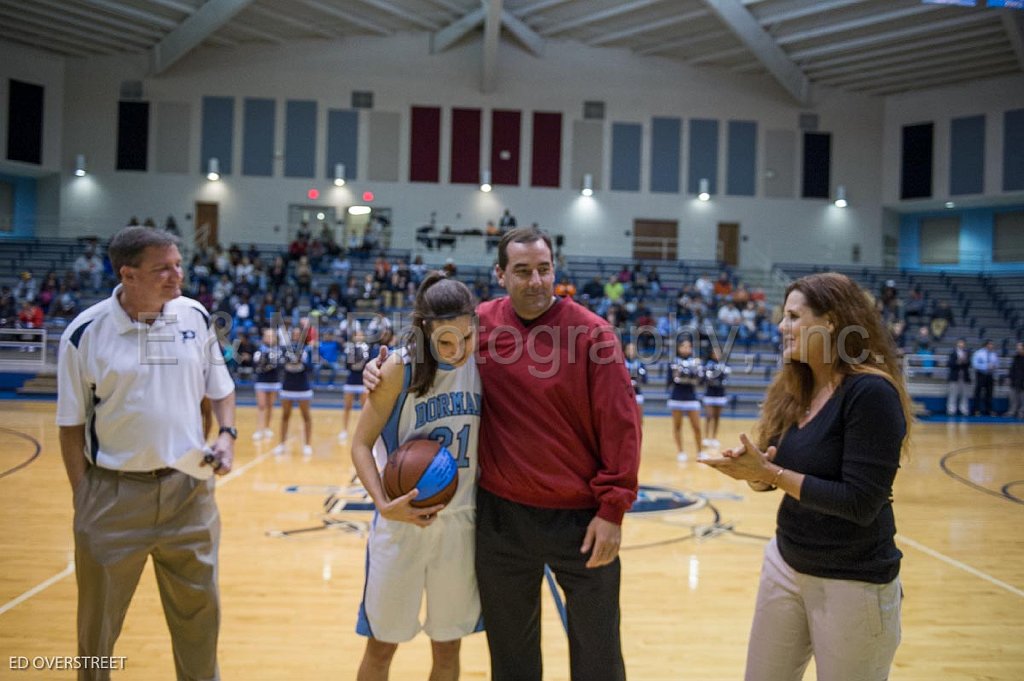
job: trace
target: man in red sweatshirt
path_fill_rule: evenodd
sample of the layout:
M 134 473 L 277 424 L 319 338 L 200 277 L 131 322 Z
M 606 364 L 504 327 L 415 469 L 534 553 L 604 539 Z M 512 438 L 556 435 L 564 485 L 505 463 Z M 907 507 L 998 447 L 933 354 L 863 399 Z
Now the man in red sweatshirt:
M 545 563 L 551 568 L 566 596 L 571 674 L 572 681 L 617 681 L 626 679 L 619 633 L 620 542 L 622 518 L 636 498 L 641 430 L 633 392 L 617 336 L 605 321 L 571 299 L 554 297 L 554 270 L 550 237 L 533 227 L 511 229 L 499 242 L 497 276 L 509 296 L 479 304 L 479 365 L 484 391 L 479 454 L 476 567 L 494 681 L 539 681 L 543 677 L 540 643 L 540 593 Z
M 479 304 L 478 364 L 483 384 L 477 511 L 476 572 L 491 659 L 492 681 L 541 681 L 542 673 L 540 637 L 541 589 L 545 564 L 552 569 L 565 595 L 572 681 L 624 681 L 625 669 L 621 651 L 619 593 L 621 572 L 618 557 L 623 516 L 636 498 L 641 433 L 638 410 L 618 338 L 605 321 L 571 299 L 555 297 L 551 238 L 533 226 L 508 231 L 499 242 L 496 275 L 509 296 Z M 379 362 L 371 362 L 363 373 L 367 389 L 373 390 L 379 379 Z

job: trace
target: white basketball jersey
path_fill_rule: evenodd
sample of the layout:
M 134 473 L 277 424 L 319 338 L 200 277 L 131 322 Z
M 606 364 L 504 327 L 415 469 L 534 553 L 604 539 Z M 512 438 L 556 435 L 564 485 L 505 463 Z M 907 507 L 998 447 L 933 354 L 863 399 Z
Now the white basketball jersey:
M 372 450 L 379 470 L 383 470 L 388 454 L 410 439 L 431 439 L 439 441 L 457 461 L 459 468 L 459 482 L 456 494 L 444 511 L 474 508 L 478 467 L 477 448 L 482 401 L 481 378 L 473 355 L 460 367 L 442 364 L 438 367 L 432 387 L 426 395 L 418 398 L 408 390 L 412 375 L 412 368 L 407 355 L 403 351 L 404 372 L 403 387 L 384 429 Z

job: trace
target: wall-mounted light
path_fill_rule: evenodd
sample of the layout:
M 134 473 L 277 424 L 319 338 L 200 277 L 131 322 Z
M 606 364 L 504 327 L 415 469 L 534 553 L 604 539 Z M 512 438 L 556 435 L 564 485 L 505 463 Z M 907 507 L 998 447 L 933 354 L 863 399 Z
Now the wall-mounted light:
M 208 166 L 207 179 L 210 181 L 220 181 L 219 160 L 215 157 L 211 157 L 208 161 Z
M 838 185 L 836 189 L 836 195 L 834 205 L 839 208 L 846 208 L 848 204 L 846 196 L 846 191 L 844 185 Z
M 481 179 L 480 190 L 486 193 L 492 191 L 491 176 L 491 172 L 488 168 L 481 171 Z
M 956 204 L 952 201 L 948 201 L 944 203 L 945 207 L 945 208 L 950 209 L 955 208 Z
M 589 173 L 583 174 L 583 180 L 582 185 L 581 194 L 586 197 L 590 197 L 594 194 L 593 185 L 593 175 Z
M 74 172 L 75 176 L 79 177 L 83 177 L 87 174 L 86 169 L 85 156 L 82 154 L 77 154 L 75 158 L 75 168 Z
M 334 167 L 334 185 L 340 187 L 346 184 L 345 164 L 341 163 L 336 163 Z
M 710 201 L 709 180 L 706 178 L 701 178 L 699 181 L 699 188 L 698 199 L 702 201 Z
M 350 206 L 347 210 L 348 214 L 353 215 L 366 215 L 371 213 L 371 207 L 362 205 L 356 205 Z

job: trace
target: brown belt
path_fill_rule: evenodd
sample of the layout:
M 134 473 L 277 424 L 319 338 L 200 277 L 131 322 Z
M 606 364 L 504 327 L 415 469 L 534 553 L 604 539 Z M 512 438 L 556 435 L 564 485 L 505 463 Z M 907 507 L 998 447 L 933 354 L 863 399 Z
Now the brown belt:
M 178 472 L 177 469 L 170 467 L 166 467 L 147 471 L 131 471 L 113 470 L 112 472 L 119 474 L 117 475 L 157 478 L 161 478 L 172 474 Z

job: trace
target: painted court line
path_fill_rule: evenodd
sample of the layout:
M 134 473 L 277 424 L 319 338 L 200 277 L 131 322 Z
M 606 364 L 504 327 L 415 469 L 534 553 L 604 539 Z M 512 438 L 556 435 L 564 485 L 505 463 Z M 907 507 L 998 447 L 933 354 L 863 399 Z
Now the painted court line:
M 1020 597 L 1024 598 L 1024 591 L 998 579 L 984 572 L 908 538 L 903 535 L 897 534 L 896 538 L 899 542 L 910 546 L 954 567 L 980 578 L 988 582 Z
M 72 559 L 62 571 L 52 576 L 6 603 L 0 606 L 0 615 L 1 615 L 74 573 L 74 562 Z M 217 488 L 222 487 L 232 480 L 241 475 L 255 465 L 261 462 L 270 456 L 272 452 L 268 451 L 261 454 L 249 462 L 225 476 L 217 482 Z

